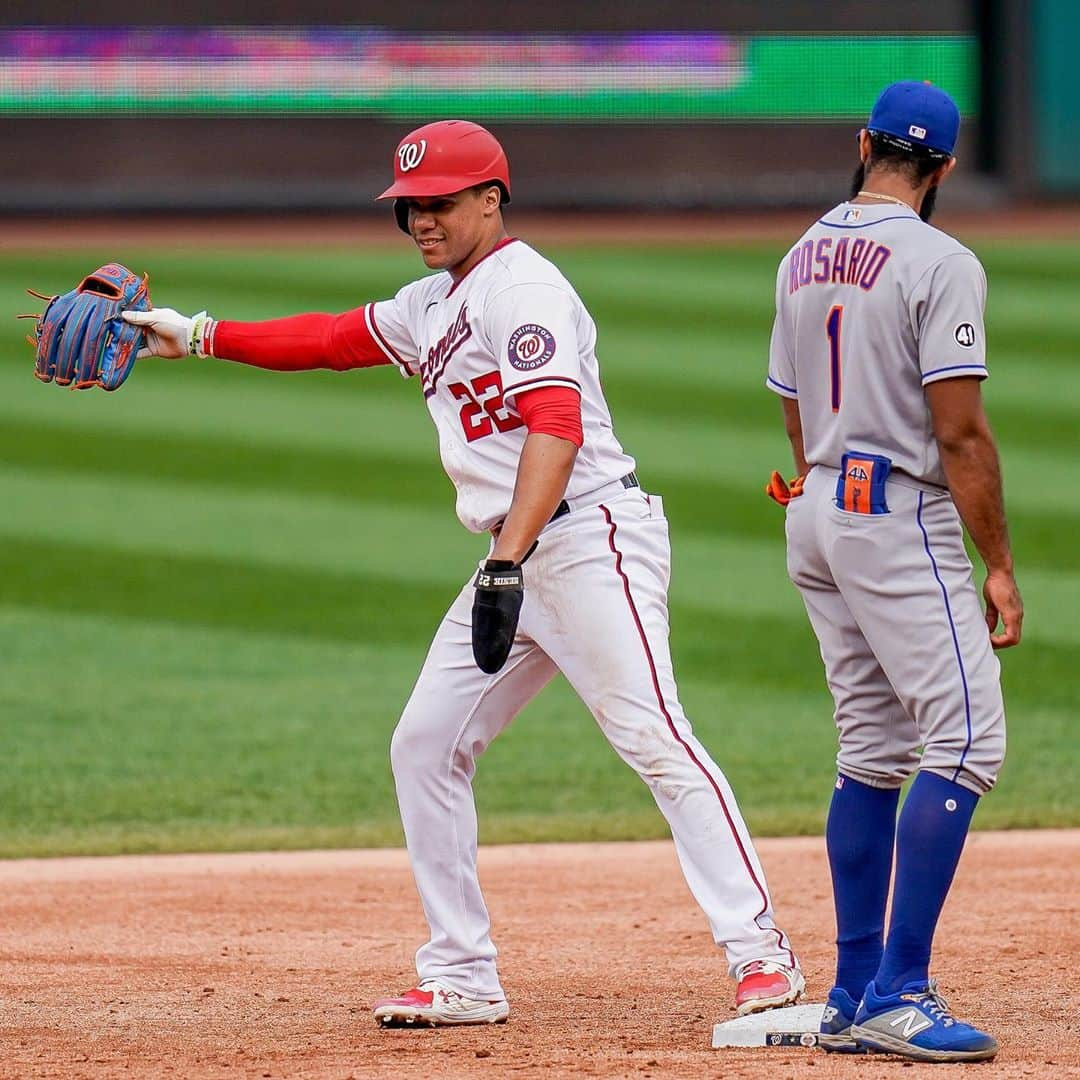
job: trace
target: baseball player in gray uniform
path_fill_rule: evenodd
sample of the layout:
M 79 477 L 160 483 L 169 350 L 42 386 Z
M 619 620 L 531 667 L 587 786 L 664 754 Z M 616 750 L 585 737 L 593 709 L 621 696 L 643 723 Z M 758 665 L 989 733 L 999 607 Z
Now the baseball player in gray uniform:
M 827 213 L 793 247 L 780 265 L 767 386 L 780 395 L 799 479 L 790 488 L 774 473 L 768 492 L 785 506 L 789 569 L 819 641 L 839 733 L 838 772 L 826 830 L 837 922 L 837 972 L 821 1028 L 821 1045 L 840 1052 L 888 1051 L 926 1062 L 993 1058 L 995 1039 L 952 1016 L 928 973 L 932 938 L 979 797 L 993 786 L 1005 751 L 1005 719 L 995 650 L 1020 640 L 1022 612 L 1007 532 L 997 451 L 983 409 L 979 388 L 987 373 L 983 321 L 986 281 L 979 260 L 956 240 L 928 224 L 937 187 L 952 171 L 960 117 L 952 98 L 930 84 L 903 81 L 884 89 L 859 137 L 860 160 L 850 199 Z M 964 544 L 963 525 L 986 566 L 982 609 Z M 888 936 L 883 931 L 895 842 L 895 884 Z M 913 772 L 916 776 L 897 821 L 899 787 Z

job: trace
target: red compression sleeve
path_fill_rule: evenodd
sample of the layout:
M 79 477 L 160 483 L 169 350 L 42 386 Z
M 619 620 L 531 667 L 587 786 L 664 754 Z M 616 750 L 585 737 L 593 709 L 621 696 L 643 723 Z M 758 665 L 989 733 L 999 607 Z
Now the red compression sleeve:
M 514 397 L 514 404 L 530 433 L 544 433 L 573 442 L 579 449 L 583 444 L 583 435 L 580 394 L 570 387 L 546 386 L 522 392 Z
M 214 355 L 220 358 L 278 371 L 297 371 L 324 368 L 340 371 L 391 363 L 391 359 L 381 347 L 368 326 L 366 306 L 338 315 L 312 313 L 258 322 L 219 321 L 214 324 L 212 342 Z

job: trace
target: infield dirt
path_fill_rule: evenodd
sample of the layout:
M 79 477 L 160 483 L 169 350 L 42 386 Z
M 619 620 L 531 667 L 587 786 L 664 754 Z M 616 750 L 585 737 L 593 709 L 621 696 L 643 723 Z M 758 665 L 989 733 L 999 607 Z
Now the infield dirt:
M 482 849 L 481 866 L 512 1011 L 506 1026 L 449 1030 L 379 1030 L 368 1015 L 371 1000 L 412 985 L 412 953 L 425 933 L 405 854 L 399 850 L 25 860 L 0 863 L 0 1077 L 370 1078 L 747 1077 L 942 1077 L 940 1067 L 906 1064 L 896 1058 L 842 1059 L 814 1050 L 713 1051 L 708 1047 L 713 1022 L 731 1017 L 732 983 L 680 875 L 670 843 L 506 846 Z M 1080 891 L 1080 830 L 972 834 L 940 930 L 934 969 L 958 1014 L 985 1025 L 1003 1045 L 997 1061 L 976 1067 L 981 1078 L 1080 1076 L 1077 895 Z M 829 985 L 833 918 L 822 839 L 765 839 L 759 844 L 780 916 L 804 962 L 811 1000 L 822 1000 Z

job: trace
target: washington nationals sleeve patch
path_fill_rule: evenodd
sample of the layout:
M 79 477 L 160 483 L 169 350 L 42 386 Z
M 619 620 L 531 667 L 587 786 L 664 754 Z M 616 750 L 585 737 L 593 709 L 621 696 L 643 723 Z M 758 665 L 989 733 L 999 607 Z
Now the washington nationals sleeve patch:
M 508 345 L 508 359 L 511 366 L 520 371 L 532 371 L 550 361 L 555 354 L 556 344 L 553 334 L 543 326 L 530 323 L 518 327 L 510 337 Z

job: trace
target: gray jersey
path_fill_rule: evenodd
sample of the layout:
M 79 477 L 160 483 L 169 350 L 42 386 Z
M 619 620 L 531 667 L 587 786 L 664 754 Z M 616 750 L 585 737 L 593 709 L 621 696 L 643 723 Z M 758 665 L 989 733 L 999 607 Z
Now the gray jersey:
M 767 385 L 778 394 L 798 400 L 807 463 L 838 467 L 845 451 L 877 453 L 892 459 L 893 467 L 921 481 L 944 486 L 945 481 L 923 389 L 930 382 L 959 376 L 987 376 L 983 319 L 987 280 L 976 256 L 952 237 L 923 222 L 913 210 L 896 204 L 873 205 L 842 203 L 809 228 L 779 268 Z

